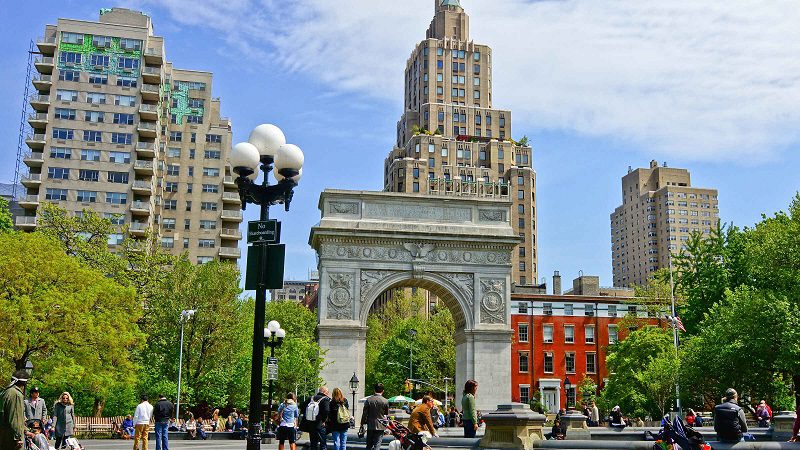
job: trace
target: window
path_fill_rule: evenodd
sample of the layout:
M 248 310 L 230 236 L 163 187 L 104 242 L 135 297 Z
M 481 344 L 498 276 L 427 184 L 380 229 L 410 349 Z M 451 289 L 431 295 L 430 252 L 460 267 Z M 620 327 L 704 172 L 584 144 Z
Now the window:
M 191 159 L 195 159 L 195 155 L 196 149 L 189 149 L 189 158 Z M 193 138 L 194 137 L 194 133 L 192 133 Z
M 80 64 L 82 61 L 82 54 L 77 52 L 71 52 L 61 51 L 59 57 L 59 62 L 67 65 L 71 65 Z
M 595 342 L 595 327 L 593 326 L 586 326 L 585 329 L 585 343 L 588 344 L 594 344 Z
M 565 339 L 565 343 L 573 343 L 575 342 L 574 337 L 574 325 L 565 325 L 564 327 Z
M 212 168 L 204 167 L 203 170 L 203 175 L 205 176 L 216 177 L 220 175 L 220 169 L 218 168 Z
M 574 407 L 576 404 L 576 387 L 572 387 L 566 390 L 566 398 L 568 407 Z
M 596 354 L 594 353 L 586 353 L 586 372 L 589 373 L 596 373 Z
M 517 198 L 519 200 L 523 200 L 525 197 L 525 191 L 521 189 L 519 191 L 518 189 Z
M 608 311 L 609 317 L 617 317 L 617 305 L 608 305 Z
M 141 50 L 142 42 L 141 40 L 136 39 L 124 38 L 120 38 L 120 48 L 128 50 Z
M 205 150 L 204 153 L 204 157 L 208 159 L 221 159 L 221 151 L 217 150 Z
M 50 157 L 60 159 L 71 159 L 71 155 L 72 149 L 68 148 L 58 147 L 51 147 L 50 152 Z
M 89 74 L 88 82 L 91 84 L 102 85 L 106 85 L 108 82 L 108 76 L 104 74 Z
M 76 116 L 76 110 L 74 109 L 60 108 L 56 108 L 55 111 L 55 115 L 54 115 L 56 119 L 71 120 L 75 120 Z
M 83 34 L 66 32 L 62 32 L 61 35 L 62 37 L 61 42 L 66 43 L 82 45 L 83 43 Z
M 103 213 L 104 218 L 109 220 L 109 222 L 113 225 L 124 225 L 125 223 L 125 218 L 124 214 L 112 213 Z
M 186 115 L 185 117 L 186 123 L 198 124 L 202 124 L 203 122 L 203 116 L 201 115 Z
M 429 158 L 428 163 L 428 167 L 430 168 L 434 168 L 435 166 L 435 159 L 433 158 Z
M 202 187 L 202 192 L 207 193 L 215 193 L 219 192 L 219 186 L 215 184 L 203 184 Z
M 69 168 L 52 167 L 48 167 L 48 179 L 69 179 Z
M 203 108 L 204 106 L 204 99 L 198 98 L 190 98 L 188 101 L 188 106 L 191 108 Z
M 519 323 L 518 326 L 518 341 L 521 342 L 528 342 L 528 324 L 524 323 Z
M 474 90 L 473 93 L 473 98 L 476 99 L 480 99 L 480 90 Z
M 566 373 L 575 373 L 575 353 L 573 353 L 569 352 L 565 354 L 565 367 Z
M 218 206 L 217 203 L 213 202 L 201 202 L 201 210 L 206 211 L 217 211 Z
M 123 152 L 113 151 L 109 153 L 109 160 L 114 163 L 130 163 L 131 158 L 131 154 L 128 152 Z
M 110 234 L 108 238 L 108 245 L 119 245 L 123 243 L 124 239 L 124 235 L 120 233 L 113 233 L 115 234 Z
M 213 239 L 199 239 L 198 242 L 198 247 L 203 248 L 215 248 L 215 240 Z
M 132 133 L 119 133 L 113 132 L 112 135 L 111 142 L 117 144 L 132 144 L 132 137 L 133 137 Z
M 94 104 L 105 104 L 106 102 L 106 98 L 104 93 L 88 92 L 87 93 L 87 103 Z M 76 101 L 77 99 L 77 95 L 75 99 Z
M 136 106 L 136 97 L 134 96 L 120 95 L 116 95 L 115 100 L 115 104 L 121 106 L 127 106 L 131 107 Z
M 552 316 L 553 314 L 553 310 L 552 303 L 543 303 L 543 315 L 548 316 Z
M 192 209 L 192 202 L 190 201 L 186 201 L 186 211 L 191 211 Z
M 99 182 L 99 171 L 97 170 L 79 169 L 79 181 Z
M 93 46 L 97 48 L 110 48 L 112 40 L 111 37 L 107 36 L 98 35 L 94 35 L 92 41 Z
M 613 344 L 617 342 L 618 342 L 618 325 L 608 325 L 609 344 Z
M 127 193 L 109 192 L 106 195 L 106 203 L 122 205 L 127 203 Z
M 519 356 L 518 360 L 519 364 L 519 372 L 523 373 L 527 373 L 529 370 L 529 356 L 528 352 L 519 352 Z
M 545 352 L 544 355 L 544 372 L 547 373 L 553 373 L 554 369 L 553 354 L 552 352 Z
M 546 324 L 544 325 L 543 326 L 543 342 L 546 343 L 553 343 L 553 325 L 551 324 Z
M 164 200 L 164 210 L 176 210 L 177 208 L 177 200 L 172 199 L 174 200 Z
M 200 220 L 200 229 L 211 230 L 217 229 L 217 221 L 215 220 Z
M 519 386 L 520 392 L 520 402 L 525 404 L 529 403 L 530 399 L 530 386 L 526 385 L 521 385 Z
M 181 148 L 169 147 L 168 147 L 166 151 L 166 156 L 169 157 L 179 158 L 181 154 Z
M 46 193 L 45 200 L 59 201 L 61 200 L 66 201 L 67 199 L 68 192 L 66 189 L 50 188 L 46 188 Z
M 139 67 L 140 60 L 137 58 L 123 57 L 119 57 L 117 65 L 118 69 L 127 69 L 131 70 L 138 69 Z
M 80 72 L 76 71 L 68 70 L 59 70 L 59 80 L 64 81 L 69 81 L 80 82 Z
M 77 201 L 86 203 L 89 202 L 96 202 L 97 195 L 97 191 L 87 191 L 79 190 L 77 193 Z
M 585 310 L 584 315 L 588 317 L 593 317 L 594 315 L 594 305 L 592 304 L 586 304 L 585 306 Z
M 132 114 L 122 113 L 114 113 L 113 123 L 115 124 L 132 125 L 134 122 L 134 117 Z
M 165 183 L 165 189 L 164 187 L 165 192 L 177 192 L 178 190 L 178 183 L 176 182 L 169 181 Z
M 628 314 L 637 315 L 637 309 L 635 305 L 629 305 L 628 308 Z
M 74 139 L 74 130 L 70 129 L 57 128 L 53 128 L 52 135 L 52 139 L 63 139 L 61 140 L 70 139 Z
M 175 230 L 176 228 L 176 219 L 174 218 L 164 218 L 162 221 L 162 228 L 165 230 Z
M 57 92 L 56 99 L 62 101 L 78 101 L 78 91 L 58 89 Z
M 412 191 L 415 192 L 420 192 L 420 186 L 419 182 L 416 181 L 412 183 Z
M 99 123 L 103 123 L 104 121 L 104 113 L 99 111 L 86 111 L 84 116 L 84 120 L 88 122 Z
M 193 183 L 187 183 L 187 193 L 192 193 L 193 191 Z
M 180 170 L 180 166 L 178 165 L 174 165 L 170 164 L 168 165 L 167 166 L 167 175 L 170 176 L 179 176 Z
M 84 161 L 95 161 L 95 162 L 100 160 L 100 151 L 98 150 L 92 150 L 84 149 L 86 150 L 81 150 L 81 160 Z
M 221 135 L 211 134 L 207 134 L 206 137 L 206 142 L 209 143 L 221 143 L 222 141 L 222 137 Z
M 571 304 L 565 304 L 564 307 L 564 315 L 567 316 L 572 316 L 573 314 L 573 305 Z
M 528 305 L 525 303 L 519 303 L 518 308 L 519 314 L 527 314 L 528 312 Z
M 110 58 L 108 55 L 100 54 L 90 54 L 90 65 L 97 67 L 109 67 Z
M 139 80 L 135 77 L 121 76 L 117 76 L 117 78 L 116 82 L 117 86 L 128 87 L 136 87 L 137 85 L 137 80 Z
M 107 174 L 108 181 L 114 183 L 118 183 L 127 184 L 129 181 L 129 172 L 115 172 L 109 171 Z
M 102 140 L 102 132 L 98 131 L 86 130 L 84 130 L 83 135 L 83 140 L 87 142 L 101 142 Z
M 174 248 L 174 238 L 172 237 L 161 237 L 161 247 L 164 248 L 170 249 Z

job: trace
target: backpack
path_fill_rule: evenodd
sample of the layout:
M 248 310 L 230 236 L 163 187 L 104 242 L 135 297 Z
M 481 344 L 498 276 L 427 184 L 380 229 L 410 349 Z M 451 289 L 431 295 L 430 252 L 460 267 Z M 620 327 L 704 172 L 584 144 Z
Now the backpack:
M 304 415 L 305 420 L 315 422 L 319 413 L 319 404 L 325 397 L 321 397 L 318 401 L 310 400 L 306 408 L 305 413 L 305 417 Z
M 350 424 L 351 419 L 351 415 L 349 410 L 344 404 L 340 404 L 338 408 L 337 415 L 337 422 L 340 424 Z

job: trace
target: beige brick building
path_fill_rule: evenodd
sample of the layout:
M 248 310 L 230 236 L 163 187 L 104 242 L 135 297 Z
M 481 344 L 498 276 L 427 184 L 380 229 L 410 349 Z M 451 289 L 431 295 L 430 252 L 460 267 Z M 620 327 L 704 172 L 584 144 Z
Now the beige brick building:
M 398 123 L 396 145 L 386 158 L 384 176 L 385 190 L 396 192 L 417 192 L 439 195 L 496 197 L 513 200 L 510 222 L 523 240 L 515 253 L 513 264 L 513 281 L 518 285 L 528 285 L 537 283 L 537 247 L 535 186 L 536 174 L 532 167 L 532 148 L 525 142 L 517 143 L 512 140 L 511 111 L 492 108 L 492 52 L 488 46 L 474 43 L 469 37 L 469 18 L 458 0 L 434 0 L 435 16 L 427 32 L 426 38 L 416 46 L 407 62 L 405 73 L 404 113 Z
M 241 202 L 226 163 L 231 145 L 231 120 L 220 116 L 220 99 L 212 97 L 212 73 L 174 68 L 166 59 L 163 38 L 154 35 L 150 17 L 140 12 L 119 8 L 101 10 L 99 22 L 59 18 L 57 25 L 47 25 L 37 44 L 40 53 L 35 62 L 37 73 L 32 82 L 36 92 L 30 99 L 33 111 L 28 120 L 33 132 L 25 139 L 30 151 L 23 159 L 28 171 L 21 180 L 26 190 L 20 201 L 27 214 L 16 219 L 17 228 L 35 230 L 37 209 L 42 202 L 54 202 L 76 214 L 87 208 L 110 218 L 119 228 L 108 242 L 112 247 L 122 240 L 126 231 L 136 238 L 151 232 L 157 236 L 162 246 L 177 254 L 187 251 L 192 262 L 203 262 L 216 258 L 236 260 L 239 256 Z
M 622 179 L 622 204 L 610 215 L 611 225 L 612 257 L 614 286 L 623 287 L 646 284 L 653 271 L 670 266 L 670 253 L 678 253 L 692 232 L 708 233 L 718 225 L 718 192 L 714 189 L 692 187 L 688 169 L 670 168 L 665 163 L 661 168 L 656 161 L 651 161 L 649 168 L 630 169 Z

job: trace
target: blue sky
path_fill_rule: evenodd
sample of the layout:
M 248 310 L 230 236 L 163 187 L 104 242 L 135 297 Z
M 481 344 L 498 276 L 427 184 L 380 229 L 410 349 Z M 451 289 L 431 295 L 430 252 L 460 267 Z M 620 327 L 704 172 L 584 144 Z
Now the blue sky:
M 651 158 L 691 170 L 694 185 L 719 189 L 721 220 L 750 226 L 763 214 L 785 209 L 799 187 L 800 147 L 800 11 L 793 1 L 775 0 L 767 4 L 738 0 L 703 5 L 692 1 L 644 2 L 461 0 L 471 17 L 472 39 L 493 47 L 493 106 L 514 111 L 513 135 L 531 137 L 538 180 L 539 274 L 544 277 L 559 269 L 567 281 L 582 272 L 600 275 L 602 285 L 611 284 L 609 215 L 620 200 L 620 179 L 629 166 L 646 167 Z M 96 20 L 101 7 L 120 6 L 143 10 L 152 16 L 156 33 L 165 37 L 167 58 L 181 68 L 213 71 L 213 94 L 222 98 L 223 115 L 233 118 L 234 142 L 242 141 L 258 123 L 276 123 L 307 154 L 304 175 L 289 213 L 273 207 L 271 215 L 283 221 L 283 240 L 287 245 L 286 278 L 304 278 L 317 262 L 307 243 L 309 230 L 319 220 L 318 197 L 324 188 L 381 190 L 383 159 L 394 143 L 395 125 L 402 111 L 403 69 L 412 48 L 423 37 L 434 10 L 431 0 L 380 1 L 354 0 L 229 0 L 225 2 L 174 0 L 97 1 L 47 0 L 28 2 L 0 0 L 0 9 L 11 13 L 0 33 L 0 97 L 1 181 L 12 180 L 22 98 L 28 42 L 42 34 L 45 25 L 61 17 Z

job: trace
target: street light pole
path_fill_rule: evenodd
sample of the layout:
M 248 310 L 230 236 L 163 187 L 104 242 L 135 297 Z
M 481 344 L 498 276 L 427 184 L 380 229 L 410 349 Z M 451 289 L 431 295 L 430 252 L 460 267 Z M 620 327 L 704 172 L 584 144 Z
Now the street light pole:
M 355 417 L 355 402 L 356 394 L 358 389 L 359 381 L 357 377 L 355 371 L 351 378 L 350 383 L 350 387 L 352 395 L 352 402 L 351 406 L 352 412 L 352 417 Z
M 410 342 L 410 349 L 409 372 L 409 379 L 413 379 L 413 347 L 414 339 L 417 334 L 417 330 L 411 328 L 408 333 L 409 333 L 411 339 Z M 412 397 L 414 397 L 416 393 L 416 382 L 412 386 Z
M 673 337 L 676 358 L 679 358 L 679 339 L 676 321 L 676 306 L 674 294 L 673 268 L 672 265 L 672 251 L 668 249 L 669 253 L 670 290 Z M 676 376 L 675 383 L 676 405 L 679 417 L 683 417 L 680 395 L 680 384 L 678 379 Z
M 197 310 L 182 310 L 179 319 L 181 325 L 179 359 L 179 369 L 177 389 L 176 422 L 180 419 L 180 405 L 181 393 L 182 371 L 182 356 L 184 337 L 184 326 L 193 316 Z
M 276 364 L 275 353 L 275 348 L 281 346 L 286 334 L 285 330 L 281 329 L 279 322 L 273 320 L 268 323 L 267 328 L 264 329 L 264 344 L 270 347 L 270 359 L 268 363 L 270 371 L 268 378 L 268 411 L 266 431 L 264 437 L 269 438 L 275 438 L 275 435 L 272 431 L 272 426 L 271 417 L 273 402 L 273 385 L 274 377 L 277 376 L 277 372 L 272 372 L 277 370 L 277 367 L 271 367 L 272 364 Z

